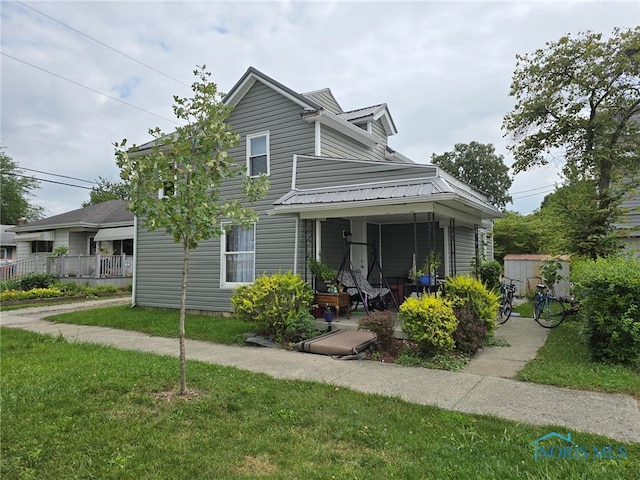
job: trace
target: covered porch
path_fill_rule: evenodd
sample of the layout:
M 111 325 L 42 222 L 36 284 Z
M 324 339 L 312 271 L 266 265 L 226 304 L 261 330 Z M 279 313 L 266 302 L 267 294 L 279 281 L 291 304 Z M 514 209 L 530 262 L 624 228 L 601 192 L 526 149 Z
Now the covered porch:
M 455 184 L 455 179 L 446 180 L 442 177 L 430 177 L 420 179 L 400 180 L 336 187 L 292 191 L 274 203 L 273 214 L 295 215 L 301 224 L 298 230 L 304 238 L 296 243 L 302 247 L 296 253 L 296 264 L 301 266 L 300 274 L 310 283 L 315 283 L 305 259 L 322 257 L 334 270 L 357 269 L 365 275 L 371 285 L 385 286 L 391 290 L 398 305 L 412 292 L 422 290 L 410 273 L 421 268 L 430 251 L 440 260 L 436 273 L 439 279 L 464 273 L 473 274 L 479 261 L 493 259 L 492 228 L 493 220 L 502 214 L 480 194 Z

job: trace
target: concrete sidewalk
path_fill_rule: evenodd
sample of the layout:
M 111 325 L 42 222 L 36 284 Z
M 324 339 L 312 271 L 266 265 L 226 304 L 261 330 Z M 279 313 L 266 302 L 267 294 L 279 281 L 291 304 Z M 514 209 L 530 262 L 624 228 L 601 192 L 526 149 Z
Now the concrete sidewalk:
M 437 406 L 448 410 L 489 415 L 524 423 L 539 425 L 555 425 L 569 430 L 596 433 L 618 441 L 640 442 L 640 409 L 637 400 L 628 395 L 598 393 L 520 382 L 509 378 L 530 359 L 544 342 L 547 332 L 530 319 L 514 318 L 498 330 L 497 337 L 507 338 L 510 347 L 490 347 L 483 352 L 461 373 L 398 366 L 369 361 L 339 361 L 327 356 L 258 347 L 228 346 L 187 339 L 186 350 L 189 359 L 235 367 L 280 378 L 319 381 L 368 393 L 396 396 L 412 403 Z M 22 310 L 1 313 L 0 325 L 64 337 L 71 341 L 107 344 L 118 348 L 176 356 L 179 352 L 178 340 L 155 337 L 140 333 L 107 328 L 52 323 L 41 319 L 59 312 L 126 303 L 126 298 Z

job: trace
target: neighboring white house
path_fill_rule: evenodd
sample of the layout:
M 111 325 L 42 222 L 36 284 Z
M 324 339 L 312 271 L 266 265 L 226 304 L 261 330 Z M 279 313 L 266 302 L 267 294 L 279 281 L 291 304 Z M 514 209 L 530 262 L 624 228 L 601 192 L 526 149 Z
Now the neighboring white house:
M 124 277 L 133 275 L 134 235 L 134 216 L 127 208 L 127 201 L 112 200 L 13 227 L 17 248 L 15 272 L 17 275 L 39 271 L 51 271 L 59 276 L 72 277 L 104 277 L 113 276 Z M 52 253 L 59 247 L 67 247 L 67 255 L 51 260 Z

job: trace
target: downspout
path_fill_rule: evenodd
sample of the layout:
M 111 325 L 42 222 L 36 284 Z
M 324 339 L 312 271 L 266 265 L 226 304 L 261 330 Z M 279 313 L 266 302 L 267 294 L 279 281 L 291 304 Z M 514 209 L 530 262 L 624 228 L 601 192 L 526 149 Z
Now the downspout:
M 137 285 L 137 274 L 138 252 L 138 218 L 137 214 L 134 218 L 134 249 L 133 268 L 132 292 L 132 296 L 131 303 L 132 301 L 132 306 L 136 307 Z

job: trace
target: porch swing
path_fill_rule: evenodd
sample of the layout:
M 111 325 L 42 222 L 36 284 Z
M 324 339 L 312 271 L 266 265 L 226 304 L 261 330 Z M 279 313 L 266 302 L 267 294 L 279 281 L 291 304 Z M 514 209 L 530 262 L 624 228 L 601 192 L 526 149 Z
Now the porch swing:
M 361 301 L 367 316 L 372 308 L 381 310 L 386 309 L 388 302 L 386 299 L 390 296 L 397 311 L 399 308 L 395 296 L 391 295 L 391 289 L 378 260 L 378 255 L 377 246 L 375 242 L 366 243 L 350 241 L 351 233 L 344 231 L 343 236 L 344 245 L 343 252 L 343 259 L 340 267 L 338 271 L 337 279 L 345 288 L 350 297 L 352 303 L 355 302 L 354 310 Z M 354 269 L 351 262 L 351 245 L 363 245 L 371 248 L 371 253 L 368 271 L 366 277 L 358 269 Z M 381 286 L 377 287 L 373 286 L 369 283 L 369 278 L 376 267 L 380 277 Z

